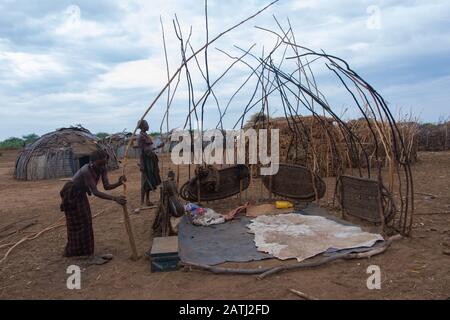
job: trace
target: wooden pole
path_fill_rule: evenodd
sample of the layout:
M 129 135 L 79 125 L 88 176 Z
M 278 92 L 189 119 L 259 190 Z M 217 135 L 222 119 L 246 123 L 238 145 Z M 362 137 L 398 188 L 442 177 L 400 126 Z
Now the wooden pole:
M 131 259 L 134 261 L 138 260 L 138 255 L 134 237 L 129 217 L 127 205 L 124 205 L 123 208 L 124 221 L 126 229 L 126 230 L 129 240 L 132 253 Z
M 289 289 L 289 291 L 306 300 L 319 300 L 319 299 L 302 292 L 294 289 Z
M 123 210 L 124 222 L 126 230 L 130 245 L 132 253 L 131 259 L 134 261 L 138 260 L 138 255 L 134 237 L 130 220 L 127 206 L 126 204 L 122 206 Z M 123 184 L 124 190 L 124 194 L 126 197 L 127 189 L 126 184 L 125 183 Z
M 380 216 L 381 226 L 381 231 L 382 235 L 385 235 L 385 230 L 386 232 L 385 225 L 385 219 L 383 202 L 382 179 L 381 170 L 382 164 L 380 160 L 378 160 L 378 204 L 379 208 L 378 208 Z

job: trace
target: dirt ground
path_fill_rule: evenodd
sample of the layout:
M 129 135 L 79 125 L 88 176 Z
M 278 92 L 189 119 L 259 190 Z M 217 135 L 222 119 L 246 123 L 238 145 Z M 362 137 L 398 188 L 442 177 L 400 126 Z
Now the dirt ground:
M 113 253 L 115 258 L 108 265 L 82 267 L 81 290 L 67 290 L 67 266 L 78 262 L 61 257 L 66 240 L 66 227 L 61 227 L 43 234 L 36 239 L 19 245 L 0 266 L 0 299 L 299 299 L 287 290 L 293 288 L 321 299 L 448 299 L 450 295 L 450 257 L 442 252 L 450 247 L 450 152 L 432 153 L 420 153 L 418 163 L 413 166 L 416 194 L 416 213 L 412 237 L 394 243 L 384 254 L 365 260 L 337 261 L 314 269 L 291 271 L 258 280 L 254 276 L 216 275 L 201 271 L 158 273 L 151 273 L 149 261 L 143 258 L 136 262 L 130 261 L 130 250 L 124 227 L 121 207 L 114 203 L 95 198 L 90 199 L 93 214 L 106 210 L 94 220 L 94 227 L 97 253 Z M 64 183 L 60 179 L 32 182 L 17 181 L 12 177 L 17 151 L 3 151 L 0 157 L 0 230 L 15 222 L 22 220 L 17 226 L 33 221 L 37 223 L 19 232 L 0 239 L 0 260 L 8 249 L 2 245 L 20 240 L 31 233 L 41 230 L 61 218 L 59 192 Z M 151 246 L 152 238 L 151 228 L 156 212 L 152 210 L 130 215 L 139 252 L 144 256 Z M 128 168 L 129 190 L 129 208 L 139 207 L 139 171 L 133 160 Z M 382 290 L 368 290 L 366 286 L 367 275 L 366 270 L 369 265 L 379 265 L 382 273 Z M 226 264 L 230 266 L 252 268 L 280 264 L 275 259 L 244 264 Z M 231 209 L 238 204 L 238 199 L 227 199 L 212 205 L 219 210 Z M 259 189 L 254 187 L 248 193 L 248 197 L 258 197 Z M 110 173 L 110 180 L 115 181 L 122 171 L 118 170 Z M 187 178 L 187 168 L 181 174 L 181 182 Z M 168 166 L 166 161 L 162 171 L 167 172 Z M 153 193 L 152 200 L 157 201 L 158 195 Z M 120 188 L 110 193 L 120 194 Z

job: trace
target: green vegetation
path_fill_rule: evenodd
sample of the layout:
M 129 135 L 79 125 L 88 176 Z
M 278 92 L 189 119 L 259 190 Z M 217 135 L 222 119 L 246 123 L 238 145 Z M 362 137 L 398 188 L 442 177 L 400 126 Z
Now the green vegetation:
M 24 139 L 25 144 L 29 144 L 34 142 L 39 139 L 39 136 L 37 134 L 33 133 L 30 134 L 22 136 L 23 141 Z
M 155 137 L 160 135 L 160 132 L 152 132 L 149 134 L 151 137 Z
M 100 132 L 96 134 L 96 137 L 100 139 L 103 139 L 109 136 L 110 136 L 110 134 L 105 132 Z
M 24 147 L 26 145 L 32 143 L 38 139 L 40 139 L 38 135 L 34 133 L 22 136 L 22 138 L 12 137 L 0 142 L 0 149 L 20 149 Z
M 0 142 L 0 149 L 19 149 L 23 147 L 25 142 L 24 140 L 16 137 L 12 137 L 10 138 Z

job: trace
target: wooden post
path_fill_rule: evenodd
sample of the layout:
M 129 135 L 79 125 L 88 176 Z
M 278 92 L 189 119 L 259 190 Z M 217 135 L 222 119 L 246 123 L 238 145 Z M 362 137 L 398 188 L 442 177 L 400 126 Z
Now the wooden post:
M 391 150 L 391 156 L 389 160 L 389 192 L 393 193 L 394 185 L 394 158 L 395 156 L 393 150 Z
M 132 229 L 127 205 L 126 204 L 122 206 L 124 219 L 124 222 L 132 253 L 131 260 L 136 261 L 139 257 L 137 251 L 134 237 Z M 125 151 L 125 156 L 123 164 L 123 168 L 122 172 L 125 177 L 125 170 L 128 160 L 127 156 L 129 148 L 132 142 L 134 137 L 134 132 L 133 135 L 129 142 Z M 123 183 L 123 194 L 126 198 L 127 192 L 127 187 L 126 183 Z
M 129 240 L 132 253 L 131 259 L 134 261 L 138 260 L 138 255 L 134 237 L 130 220 L 127 206 L 126 204 L 122 206 L 123 210 L 124 222 L 126 230 Z M 126 185 L 125 183 L 123 184 L 124 190 L 124 194 L 126 197 Z
M 381 162 L 379 159 L 378 164 L 378 200 L 379 210 L 381 225 L 381 233 L 384 237 L 385 233 L 385 220 L 383 203 L 382 198 L 382 184 L 381 167 Z

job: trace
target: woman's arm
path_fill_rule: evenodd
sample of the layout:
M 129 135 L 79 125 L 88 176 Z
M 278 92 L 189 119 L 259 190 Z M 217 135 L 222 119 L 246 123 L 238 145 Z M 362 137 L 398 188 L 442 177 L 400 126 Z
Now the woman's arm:
M 111 190 L 116 188 L 122 185 L 126 180 L 124 176 L 121 176 L 118 181 L 117 183 L 111 184 L 110 184 L 107 173 L 107 169 L 102 172 L 102 182 L 105 190 Z
M 94 195 L 102 199 L 114 201 L 122 205 L 126 204 L 126 198 L 122 196 L 116 197 L 103 192 L 100 192 L 97 188 L 96 182 L 93 176 L 89 173 L 87 173 L 84 177 L 85 183 L 86 185 L 92 193 Z

